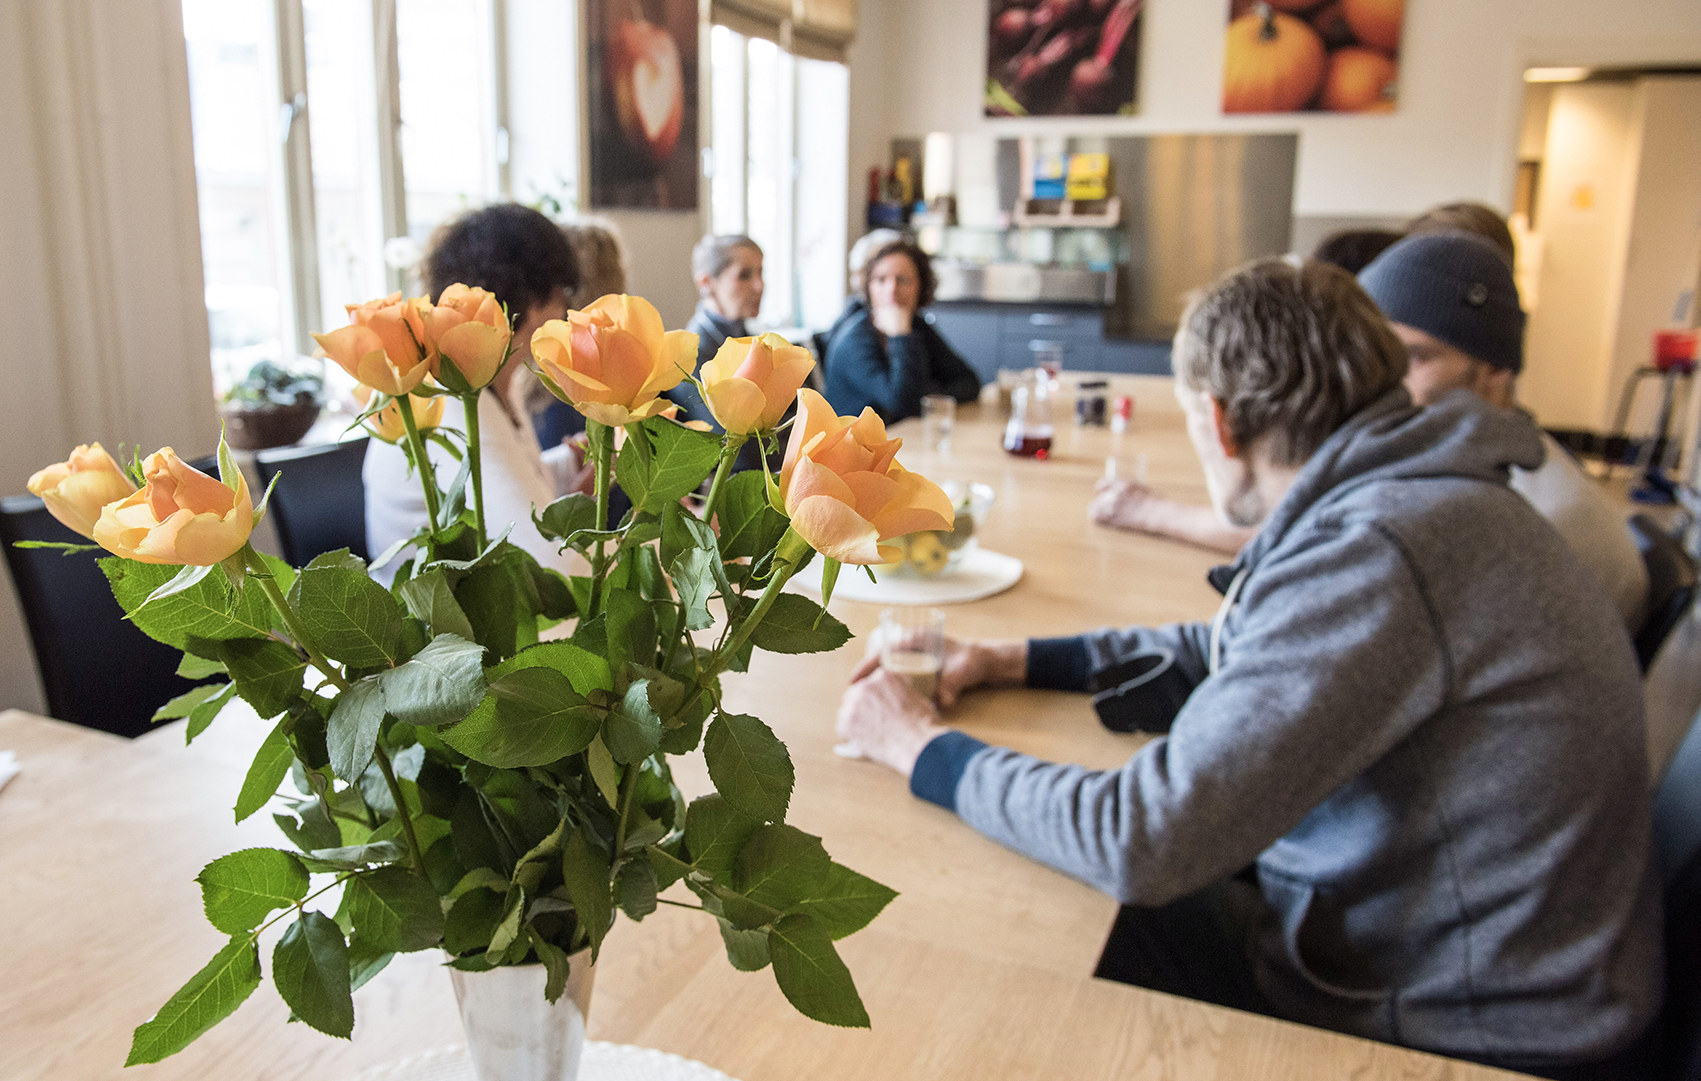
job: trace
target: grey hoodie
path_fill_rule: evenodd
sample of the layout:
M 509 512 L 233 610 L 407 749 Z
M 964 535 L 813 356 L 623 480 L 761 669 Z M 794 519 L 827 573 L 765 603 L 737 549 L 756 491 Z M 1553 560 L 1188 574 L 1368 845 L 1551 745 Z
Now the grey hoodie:
M 1538 513 L 1507 487 L 1508 465 L 1535 468 L 1544 453 L 1533 425 L 1461 391 L 1421 411 L 1398 389 L 1365 408 L 1323 444 L 1235 563 L 1212 672 L 1212 625 L 1180 624 L 1033 643 L 1029 682 L 1083 688 L 1086 674 L 1149 650 L 1168 650 L 1191 689 L 1168 731 L 1115 771 L 1051 764 L 954 733 L 929 743 L 912 778 L 912 791 L 948 806 L 984 834 L 1130 903 L 1158 906 L 1255 864 L 1265 904 L 1252 956 L 1261 988 L 1281 1017 L 1464 1057 L 1568 1062 L 1601 1058 L 1634 1040 L 1659 1009 L 1663 981 L 1659 898 L 1652 874 L 1639 673 L 1612 602 Z

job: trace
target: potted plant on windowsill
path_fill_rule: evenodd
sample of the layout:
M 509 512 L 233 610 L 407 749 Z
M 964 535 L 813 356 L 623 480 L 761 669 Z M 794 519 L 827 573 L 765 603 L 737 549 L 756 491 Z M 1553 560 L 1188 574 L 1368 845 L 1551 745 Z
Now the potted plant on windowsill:
M 320 413 L 323 379 L 317 372 L 302 372 L 272 360 L 261 360 L 253 365 L 243 379 L 231 387 L 223 397 L 220 410 L 229 444 L 236 449 L 255 450 L 295 444 L 310 430 Z
M 716 436 L 669 421 L 660 394 L 691 375 L 696 335 L 671 331 L 640 297 L 606 297 L 540 329 L 531 343 L 540 379 L 586 416 L 596 489 L 533 511 L 540 532 L 584 556 L 589 573 L 565 578 L 506 540 L 509 523 L 485 521 L 476 398 L 512 354 L 508 316 L 487 292 L 451 286 L 436 303 L 395 296 L 350 310 L 354 325 L 319 337 L 326 354 L 372 390 L 362 421 L 410 455 L 429 514 L 388 590 L 345 550 L 292 569 L 247 543 L 258 511 L 228 450 L 220 444 L 220 480 L 192 471 L 167 447 L 125 472 L 95 445 L 31 480 L 56 515 L 115 554 L 102 565 L 121 604 L 143 631 L 184 651 L 182 673 L 229 676 L 167 703 L 158 718 L 186 718 L 191 740 L 236 696 L 273 721 L 236 801 L 238 821 L 270 805 L 290 847 L 244 849 L 211 862 L 199 876 L 206 916 L 230 941 L 134 1034 L 130 1064 L 171 1056 L 239 1006 L 262 980 L 259 935 L 274 924 L 285 928 L 271 956 L 271 979 L 297 1019 L 336 1037 L 353 1031 L 353 991 L 398 953 L 440 948 L 448 955 L 475 1066 L 485 1079 L 532 1076 L 496 1048 L 522 1046 L 531 1067 L 577 1059 L 595 959 L 618 911 L 640 921 L 663 900 L 698 911 L 717 926 L 736 969 L 771 969 L 781 990 L 803 1014 L 832 1025 L 868 1026 L 868 1016 L 833 942 L 867 925 L 895 894 L 830 858 L 819 839 L 785 823 L 795 777 L 787 749 L 762 720 L 723 709 L 721 675 L 746 670 L 754 648 L 789 654 L 837 649 L 851 635 L 824 607 L 841 563 L 873 565 L 896 557 L 886 540 L 919 529 L 950 529 L 952 504 L 935 484 L 903 469 L 878 417 L 841 418 L 802 382 L 814 362 L 776 335 L 730 340 L 694 381 L 727 432 Z M 730 471 L 745 441 L 777 447 L 777 423 L 796 401 L 782 473 Z M 715 792 L 687 802 L 673 782 L 668 759 L 701 748 Z M 819 553 L 824 604 L 783 589 Z M 472 431 L 431 428 L 443 396 L 460 397 Z M 448 487 L 425 457 L 430 439 L 464 462 Z M 633 505 L 621 522 L 609 521 L 609 490 L 618 481 Z M 705 504 L 694 511 L 682 500 L 712 477 Z

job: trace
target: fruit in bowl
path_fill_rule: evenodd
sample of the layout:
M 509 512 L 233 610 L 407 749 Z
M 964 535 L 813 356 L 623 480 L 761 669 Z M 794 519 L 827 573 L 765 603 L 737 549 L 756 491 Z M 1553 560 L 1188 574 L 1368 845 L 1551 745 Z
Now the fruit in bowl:
M 904 551 L 901 560 L 875 568 L 878 572 L 909 573 L 929 577 L 952 571 L 978 543 L 977 536 L 986 513 L 995 500 L 994 490 L 986 484 L 943 481 L 941 487 L 952 501 L 956 514 L 954 527 L 947 531 L 920 531 L 896 539 L 894 543 Z

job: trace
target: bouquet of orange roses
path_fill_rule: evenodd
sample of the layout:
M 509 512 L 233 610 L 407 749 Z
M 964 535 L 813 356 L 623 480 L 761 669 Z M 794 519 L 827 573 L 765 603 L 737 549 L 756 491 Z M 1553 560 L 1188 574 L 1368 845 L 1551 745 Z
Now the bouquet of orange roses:
M 746 669 L 754 648 L 789 654 L 837 649 L 850 633 L 822 607 L 783 586 L 819 552 L 827 596 L 840 565 L 890 561 L 889 538 L 951 527 L 951 503 L 934 483 L 903 469 L 878 417 L 841 418 L 803 384 L 811 357 L 775 335 L 730 340 L 694 378 L 695 335 L 665 331 L 655 309 L 639 297 L 611 296 L 541 327 L 531 343 L 540 379 L 586 416 L 596 489 L 533 510 L 541 534 L 583 555 L 590 571 L 570 578 L 543 566 L 484 516 L 476 398 L 513 355 L 509 316 L 487 291 L 454 285 L 433 302 L 397 295 L 350 309 L 351 325 L 318 338 L 325 352 L 366 387 L 365 425 L 407 452 L 429 512 L 388 589 L 345 549 L 294 568 L 254 550 L 248 536 L 262 513 L 221 441 L 218 479 L 193 470 L 168 447 L 122 469 L 97 443 L 38 473 L 29 486 L 63 522 L 113 553 L 101 563 L 122 606 L 145 633 L 182 650 L 186 677 L 226 676 L 162 706 L 158 719 L 186 717 L 191 740 L 237 697 L 273 724 L 248 770 L 234 811 L 239 821 L 269 806 L 290 847 L 245 849 L 214 860 L 199 876 L 206 916 L 230 941 L 135 1033 L 129 1063 L 154 1062 L 181 1049 L 240 1005 L 262 980 L 260 933 L 285 925 L 270 958 L 273 983 L 299 1020 L 336 1037 L 352 1033 L 352 992 L 400 952 L 439 948 L 463 971 L 540 962 L 554 1002 L 574 966 L 592 962 L 618 910 L 638 921 L 656 909 L 659 892 L 681 883 L 718 925 L 735 968 L 772 970 L 781 990 L 805 1015 L 830 1024 L 867 1026 L 867 1015 L 833 942 L 865 926 L 895 894 L 830 858 L 820 840 L 785 823 L 794 775 L 787 749 L 762 720 L 722 709 L 721 675 Z M 663 392 L 693 377 L 726 434 L 699 432 L 665 418 Z M 686 803 L 671 777 L 668 758 L 702 748 L 716 792 Z M 783 469 L 732 473 L 732 460 L 749 439 L 772 453 L 787 439 Z M 466 402 L 467 432 L 438 427 L 446 396 Z M 461 461 L 448 485 L 426 454 L 431 441 Z M 620 522 L 609 521 L 609 491 L 618 482 L 633 506 Z M 695 510 L 685 500 L 708 481 L 707 500 Z M 797 403 L 788 436 L 779 421 Z

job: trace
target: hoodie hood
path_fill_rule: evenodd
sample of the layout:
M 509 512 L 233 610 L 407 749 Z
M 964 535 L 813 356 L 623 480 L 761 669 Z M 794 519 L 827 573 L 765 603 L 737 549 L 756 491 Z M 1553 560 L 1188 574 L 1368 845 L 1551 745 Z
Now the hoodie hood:
M 1290 490 L 1232 564 L 1213 570 L 1210 580 L 1222 590 L 1235 574 L 1253 568 L 1266 553 L 1278 546 L 1298 521 L 1335 503 L 1363 484 L 1382 481 L 1452 477 L 1507 485 L 1512 467 L 1531 470 L 1541 467 L 1545 454 L 1539 430 L 1524 413 L 1494 408 L 1468 390 L 1455 390 L 1427 408 L 1414 406 L 1405 388 L 1397 386 L 1359 411 L 1327 439 L 1302 468 Z

